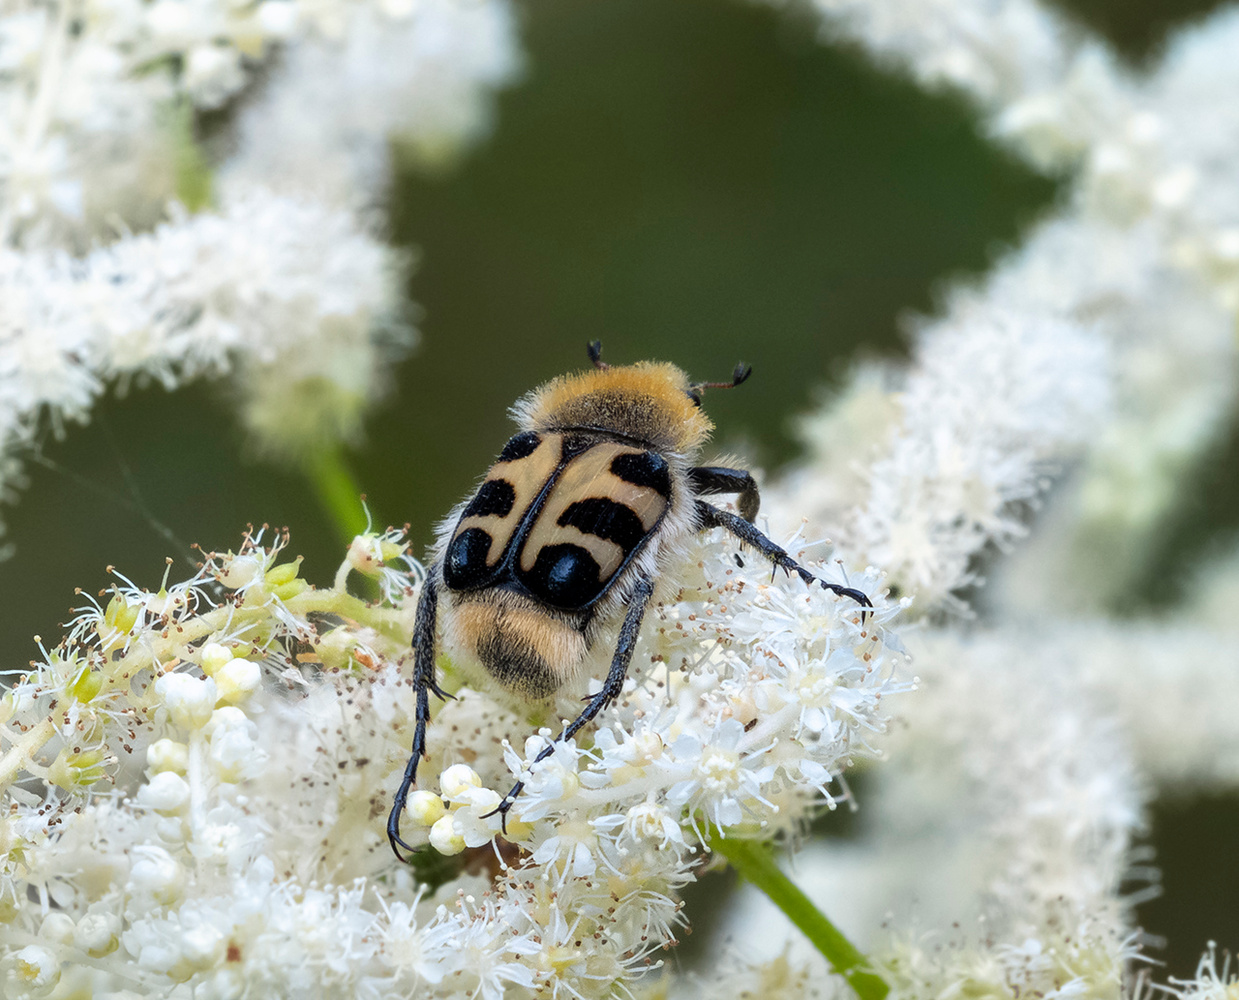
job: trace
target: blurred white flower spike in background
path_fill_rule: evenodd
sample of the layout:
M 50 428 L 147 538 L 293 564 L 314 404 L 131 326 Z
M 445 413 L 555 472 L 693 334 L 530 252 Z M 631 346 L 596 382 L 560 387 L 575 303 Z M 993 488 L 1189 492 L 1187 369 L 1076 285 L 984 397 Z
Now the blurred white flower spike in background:
M 399 137 L 437 163 L 483 132 L 491 92 L 513 78 L 519 64 L 510 10 L 502 0 L 412 0 L 406 3 L 268 1 L 240 4 L 170 0 L 15 2 L 0 17 L 0 492 L 9 497 L 20 482 L 20 456 L 43 425 L 86 420 L 92 405 L 106 388 L 154 379 L 169 388 L 202 375 L 235 375 L 243 423 L 257 448 L 273 457 L 301 460 L 334 443 L 356 439 L 363 414 L 388 388 L 385 373 L 415 340 L 402 290 L 411 259 L 377 237 L 374 206 L 384 196 L 388 142 Z M 215 163 L 195 140 L 195 112 L 223 108 L 244 96 L 245 110 L 226 126 L 236 135 L 233 154 Z M 284 114 L 289 104 L 315 107 L 314 115 Z
M 1150 798 L 1167 787 L 1235 789 L 1233 620 L 1201 600 L 1169 624 L 1104 618 L 1146 564 L 1151 540 L 1234 410 L 1239 263 L 1239 13 L 1225 10 L 1173 38 L 1159 66 L 1139 74 L 1056 10 L 1028 0 L 817 0 L 826 40 L 842 36 L 927 87 L 955 87 L 977 101 L 987 133 L 1071 185 L 1070 196 L 982 281 L 950 291 L 940 316 L 916 322 L 909 365 L 868 364 L 804 429 L 809 457 L 768 492 L 768 515 L 794 555 L 828 531 L 837 547 L 814 571 L 872 595 L 873 610 L 784 577 L 716 533 L 700 536 L 657 593 L 622 697 L 589 729 L 532 765 L 571 703 L 524 712 L 466 684 L 446 656 L 420 780 L 403 828 L 420 848 L 407 866 L 391 856 L 382 823 L 405 761 L 414 712 L 409 641 L 423 574 L 398 530 L 355 538 L 330 588 L 309 585 L 281 536 L 249 535 L 239 553 L 208 553 L 193 578 L 150 590 L 119 580 L 0 698 L 0 992 L 7 997 L 563 997 L 665 996 L 1148 997 L 1147 950 L 1132 910 L 1156 879 L 1136 843 Z M 108 386 L 229 375 L 241 390 L 243 420 L 262 448 L 299 459 L 353 437 L 389 363 L 412 343 L 399 295 L 409 260 L 377 238 L 391 136 L 402 135 L 425 162 L 442 164 L 487 127 L 490 95 L 520 69 L 512 10 L 497 0 L 189 2 L 11 3 L 0 20 L 0 491 L 11 492 L 38 428 L 83 420 Z M 727 907 L 710 974 L 674 973 L 661 959 L 691 924 L 680 891 L 724 858 L 767 895 L 745 890 Z M 796 877 L 866 954 L 855 953 L 773 862 L 768 845 L 796 846 L 816 812 L 854 802 L 845 773 L 870 761 L 856 840 L 808 846 Z M 1229 966 L 1210 944 L 1195 980 L 1164 987 L 1184 1000 L 1235 995 Z M 233 152 L 214 162 L 194 131 L 201 111 L 223 114 Z M 1234 593 L 1234 558 L 1210 570 L 1211 587 Z M 516 778 L 526 785 L 503 826 L 494 809 Z M 375 581 L 376 601 L 349 592 L 358 575 Z

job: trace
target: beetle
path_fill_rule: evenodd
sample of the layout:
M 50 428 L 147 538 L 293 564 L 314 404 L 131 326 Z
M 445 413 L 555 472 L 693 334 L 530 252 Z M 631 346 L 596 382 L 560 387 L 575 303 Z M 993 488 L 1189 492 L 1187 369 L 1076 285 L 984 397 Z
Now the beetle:
M 575 679 L 603 629 L 619 620 L 618 638 L 604 683 L 557 738 L 571 739 L 621 693 L 644 616 L 658 580 L 695 533 L 720 526 L 782 568 L 866 607 L 873 606 L 864 592 L 819 579 L 753 525 L 761 498 L 753 475 L 741 469 L 693 464 L 714 426 L 700 408 L 703 389 L 737 387 L 749 377 L 752 368 L 738 364 L 729 383 L 692 383 L 679 367 L 654 361 L 616 367 L 602 361 L 599 341 L 587 345 L 592 371 L 556 378 L 519 399 L 511 411 L 521 430 L 507 443 L 479 486 L 442 524 L 416 610 L 412 641 L 416 711 L 411 753 L 388 820 L 387 834 L 394 853 L 414 849 L 399 836 L 400 818 L 426 747 L 430 693 L 445 699 L 434 672 L 440 619 L 446 645 L 515 699 L 528 703 L 545 702 Z M 518 781 L 495 809 L 504 819 L 525 785 Z M 704 497 L 734 494 L 738 514 L 716 507 Z M 554 751 L 549 743 L 533 761 L 542 761 Z

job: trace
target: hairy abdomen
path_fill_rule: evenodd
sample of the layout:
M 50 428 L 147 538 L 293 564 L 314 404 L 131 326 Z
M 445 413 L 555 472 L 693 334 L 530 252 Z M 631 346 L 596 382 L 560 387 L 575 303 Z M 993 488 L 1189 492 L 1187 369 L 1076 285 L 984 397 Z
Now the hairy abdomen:
M 570 624 L 547 615 L 546 611 L 513 593 L 492 593 L 482 601 L 458 598 L 450 617 L 449 636 L 451 644 L 477 662 L 499 685 L 526 700 L 545 700 L 554 695 L 566 681 L 575 676 L 588 651 L 587 642 L 581 632 Z

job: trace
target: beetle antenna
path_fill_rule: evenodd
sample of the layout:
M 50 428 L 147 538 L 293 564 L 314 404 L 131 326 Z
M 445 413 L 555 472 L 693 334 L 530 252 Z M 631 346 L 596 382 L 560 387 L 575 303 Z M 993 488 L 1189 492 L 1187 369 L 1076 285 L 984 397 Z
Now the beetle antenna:
M 704 389 L 721 389 L 737 387 L 748 379 L 752 373 L 752 366 L 741 362 L 735 366 L 731 382 L 702 382 L 694 383 L 690 386 L 691 390 L 698 391 Z
M 597 369 L 602 370 L 606 370 L 611 366 L 601 360 L 602 345 L 600 340 L 595 340 L 587 343 L 587 353 L 590 360 Z

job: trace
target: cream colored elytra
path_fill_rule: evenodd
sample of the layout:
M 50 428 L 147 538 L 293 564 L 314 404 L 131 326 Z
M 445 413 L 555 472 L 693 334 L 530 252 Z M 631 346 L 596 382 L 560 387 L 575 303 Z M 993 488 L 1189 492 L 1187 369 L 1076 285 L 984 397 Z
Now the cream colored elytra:
M 602 644 L 602 657 L 588 655 L 625 607 L 635 579 L 661 579 L 667 559 L 674 558 L 695 528 L 692 490 L 686 474 L 714 426 L 700 409 L 687 375 L 672 364 L 647 362 L 558 377 L 517 401 L 511 412 L 522 431 L 508 446 L 520 457 L 496 461 L 481 486 L 507 484 L 511 494 L 510 508 L 478 507 L 478 492 L 456 508 L 440 526 L 435 554 L 437 566 L 449 565 L 449 546 L 471 528 L 490 538 L 476 565 L 480 573 L 495 572 L 506 557 L 512 565 L 485 586 L 453 589 L 450 579 L 443 579 L 441 606 L 445 643 L 454 660 L 475 676 L 483 672 L 519 702 L 546 701 L 567 684 L 578 698 L 576 680 L 604 664 L 610 651 Z M 533 573 L 539 555 L 564 544 L 577 547 L 597 564 L 596 590 L 582 606 L 555 606 L 520 584 L 520 575 Z M 608 501 L 632 513 L 640 533 L 620 541 L 563 521 L 570 508 L 584 500 Z M 623 478 L 612 471 L 617 456 L 648 465 L 665 478 L 655 484 Z

